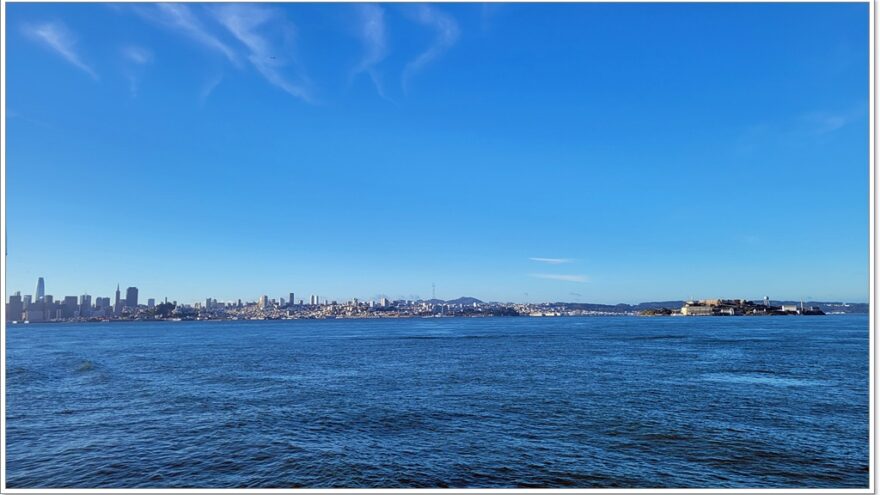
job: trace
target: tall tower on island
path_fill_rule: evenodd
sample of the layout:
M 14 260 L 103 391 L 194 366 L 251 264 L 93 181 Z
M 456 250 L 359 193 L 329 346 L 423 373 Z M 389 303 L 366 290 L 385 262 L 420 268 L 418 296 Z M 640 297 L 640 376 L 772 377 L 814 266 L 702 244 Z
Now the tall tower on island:
M 36 285 L 34 298 L 34 302 L 43 302 L 45 299 L 45 285 L 43 277 L 39 277 Z

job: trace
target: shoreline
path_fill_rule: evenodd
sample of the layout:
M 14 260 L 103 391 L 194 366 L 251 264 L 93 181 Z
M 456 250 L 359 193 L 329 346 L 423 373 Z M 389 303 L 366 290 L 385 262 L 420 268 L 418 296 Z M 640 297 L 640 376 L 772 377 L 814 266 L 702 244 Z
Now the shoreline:
M 5 322 L 6 328 L 39 325 L 94 324 L 149 323 L 236 322 L 269 322 L 292 321 L 339 321 L 390 320 L 412 320 L 425 319 L 429 320 L 450 319 L 474 319 L 497 318 L 509 319 L 531 318 L 659 318 L 691 319 L 726 318 L 730 315 L 725 315 L 635 314 L 620 313 L 616 314 L 547 315 L 538 316 L 532 315 L 459 315 L 437 316 L 371 316 L 286 318 L 184 318 L 140 319 L 84 320 L 68 320 L 29 322 Z M 812 316 L 832 316 L 869 315 L 869 313 L 853 312 L 849 313 L 831 313 L 823 315 L 807 315 L 781 314 L 737 315 L 735 316 L 756 317 Z

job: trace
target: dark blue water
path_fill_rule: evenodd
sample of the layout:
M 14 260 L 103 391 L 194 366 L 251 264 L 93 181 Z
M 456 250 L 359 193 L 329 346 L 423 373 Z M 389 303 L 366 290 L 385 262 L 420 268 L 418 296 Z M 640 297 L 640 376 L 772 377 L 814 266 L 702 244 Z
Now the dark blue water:
M 7 485 L 14 488 L 119 487 L 868 487 L 868 323 L 867 316 L 819 317 L 647 318 L 524 318 L 155 323 L 12 326 L 7 331 Z

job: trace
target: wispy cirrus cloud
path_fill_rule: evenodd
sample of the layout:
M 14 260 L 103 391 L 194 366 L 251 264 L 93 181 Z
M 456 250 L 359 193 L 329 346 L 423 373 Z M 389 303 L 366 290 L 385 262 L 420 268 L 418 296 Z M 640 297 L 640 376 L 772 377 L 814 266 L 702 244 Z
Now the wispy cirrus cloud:
M 132 45 L 126 45 L 121 48 L 121 52 L 124 59 L 128 62 L 128 67 L 124 68 L 124 73 L 129 81 L 129 89 L 132 97 L 136 97 L 138 93 L 140 84 L 140 80 L 143 75 L 143 67 L 151 63 L 153 59 L 153 55 L 151 51 L 143 47 Z
M 863 105 L 859 105 L 846 111 L 833 112 L 821 111 L 807 113 L 801 117 L 802 125 L 806 128 L 808 132 L 814 135 L 822 135 L 834 132 L 844 127 L 866 115 L 868 105 L 866 101 Z
M 200 44 L 222 55 L 237 67 L 241 65 L 239 57 L 233 49 L 218 37 L 209 31 L 194 13 L 188 5 L 180 3 L 160 3 L 153 6 L 147 5 L 138 5 L 134 7 L 135 11 L 145 19 L 181 33 Z
M 351 72 L 353 77 L 365 72 L 369 75 L 379 95 L 385 98 L 385 94 L 382 85 L 381 76 L 376 67 L 388 54 L 386 30 L 384 19 L 384 9 L 378 5 L 368 4 L 358 4 L 357 8 L 360 15 L 360 24 L 359 34 L 365 49 L 364 56 Z
M 132 45 L 126 45 L 121 48 L 122 55 L 129 61 L 139 65 L 146 65 L 153 61 L 153 55 L 151 51 L 143 47 Z
M 584 283 L 588 281 L 588 277 L 584 275 L 572 274 L 560 274 L 538 273 L 534 273 L 530 275 L 535 278 L 551 280 L 571 282 Z
M 285 58 L 275 50 L 264 34 L 260 32 L 260 28 L 270 22 L 284 22 L 284 30 L 289 34 L 294 27 L 281 18 L 271 9 L 260 6 L 244 4 L 230 4 L 216 7 L 213 11 L 215 18 L 241 43 L 246 47 L 249 53 L 247 58 L 256 70 L 271 84 L 296 97 L 310 103 L 315 103 L 306 78 L 300 74 L 297 81 L 292 81 L 282 73 L 282 69 L 288 64 Z
M 208 80 L 202 88 L 199 94 L 199 101 L 200 105 L 204 105 L 208 98 L 222 81 L 223 77 L 221 74 L 217 76 Z
M 98 75 L 89 65 L 85 63 L 75 49 L 76 43 L 76 39 L 63 23 L 57 22 L 47 22 L 39 24 L 27 24 L 23 26 L 24 33 L 30 38 L 41 43 L 54 51 L 71 64 L 91 76 L 93 79 L 98 80 Z
M 423 4 L 418 6 L 415 17 L 416 21 L 435 30 L 436 36 L 430 47 L 405 66 L 402 76 L 402 85 L 405 92 L 412 76 L 455 44 L 459 36 L 460 32 L 457 22 L 450 16 L 428 5 Z
M 572 263 L 575 260 L 567 258 L 554 258 L 534 257 L 530 257 L 529 260 L 541 263 L 555 265 Z

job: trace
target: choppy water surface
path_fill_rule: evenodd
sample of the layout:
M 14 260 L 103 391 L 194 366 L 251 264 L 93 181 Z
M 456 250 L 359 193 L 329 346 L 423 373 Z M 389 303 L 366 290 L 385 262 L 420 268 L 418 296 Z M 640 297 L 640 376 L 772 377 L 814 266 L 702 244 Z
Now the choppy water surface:
M 818 317 L 650 318 L 519 318 L 329 321 L 70 324 L 13 326 L 7 330 L 7 481 L 9 487 L 868 487 L 868 321 L 866 316 Z

